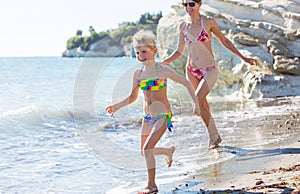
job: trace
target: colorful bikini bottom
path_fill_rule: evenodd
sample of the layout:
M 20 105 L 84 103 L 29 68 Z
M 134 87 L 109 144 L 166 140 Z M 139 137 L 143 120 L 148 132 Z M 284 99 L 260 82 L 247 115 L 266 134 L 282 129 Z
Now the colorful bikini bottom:
M 149 114 L 144 114 L 142 115 L 145 120 L 146 121 L 152 125 L 158 120 L 164 117 L 167 117 L 167 126 L 169 131 L 172 132 L 173 125 L 171 121 L 172 113 L 170 112 L 166 113 L 161 113 L 153 115 Z

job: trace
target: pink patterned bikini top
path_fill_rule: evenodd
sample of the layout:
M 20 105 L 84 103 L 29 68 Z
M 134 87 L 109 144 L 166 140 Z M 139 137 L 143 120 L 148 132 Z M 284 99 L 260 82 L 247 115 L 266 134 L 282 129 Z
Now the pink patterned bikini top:
M 205 42 L 211 40 L 211 38 L 210 38 L 208 33 L 206 31 L 204 27 L 202 17 L 201 18 L 201 26 L 202 26 L 201 30 L 197 36 L 196 36 L 195 40 L 191 40 L 188 36 L 189 35 L 188 30 L 188 25 L 190 24 L 186 24 L 185 29 L 185 33 L 184 31 L 185 37 L 185 41 L 189 44 L 190 44 L 194 42 Z

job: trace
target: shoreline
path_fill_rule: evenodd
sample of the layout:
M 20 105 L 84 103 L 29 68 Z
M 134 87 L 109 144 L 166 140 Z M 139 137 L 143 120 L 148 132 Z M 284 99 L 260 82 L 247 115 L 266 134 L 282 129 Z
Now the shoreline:
M 273 136 L 278 138 L 278 142 L 273 142 L 267 145 L 254 146 L 253 149 L 249 143 L 246 147 L 234 146 L 235 142 L 226 140 L 226 132 L 223 136 L 223 141 L 220 145 L 220 147 L 207 153 L 217 158 L 221 157 L 225 154 L 234 155 L 231 159 L 223 162 L 217 159 L 215 163 L 197 172 L 187 172 L 184 176 L 185 178 L 172 188 L 172 192 L 161 192 L 164 193 L 190 193 L 194 194 L 199 193 L 209 194 L 214 193 L 289 193 L 297 194 L 300 193 L 300 119 L 299 97 L 285 100 L 278 99 L 271 102 L 273 103 L 261 102 L 266 107 L 276 107 L 277 104 L 289 104 L 294 106 L 282 107 L 278 107 L 275 112 L 265 115 L 263 114 L 258 117 L 249 117 L 235 123 L 235 127 L 246 127 L 250 131 L 249 136 L 255 136 L 255 130 L 265 132 L 259 134 L 261 139 L 265 141 L 269 141 L 268 137 Z M 284 135 L 288 138 L 279 139 Z M 249 141 L 252 137 L 245 137 Z M 259 102 L 258 108 L 261 109 Z M 250 110 L 244 110 L 247 112 Z M 295 99 L 292 101 L 288 100 Z
M 253 192 L 258 193 L 300 193 L 300 143 L 298 142 L 287 147 L 279 148 L 275 154 L 270 156 L 270 155 L 259 158 L 259 157 L 253 159 L 247 160 L 241 160 L 235 163 L 235 168 L 242 168 L 246 166 L 250 166 L 251 170 L 246 170 L 241 174 L 237 174 L 225 175 L 219 180 L 212 184 L 213 181 L 206 182 L 203 184 L 195 186 L 189 189 L 191 193 L 199 192 L 202 193 L 249 193 Z M 263 164 L 260 167 L 259 164 Z
M 203 178 L 203 174 L 207 173 L 200 174 L 189 173 L 185 174 L 186 178 L 171 190 L 173 192 L 161 192 L 164 193 L 174 193 L 179 194 L 183 193 L 202 194 L 220 194 L 259 193 L 283 193 L 300 194 L 300 140 L 296 140 L 298 141 L 288 145 L 284 145 L 280 148 L 260 151 L 262 154 L 257 153 L 250 157 L 248 155 L 242 156 L 238 156 L 230 161 L 227 161 L 223 163 L 210 165 L 205 171 L 210 171 L 213 175 L 214 171 L 208 168 L 221 170 L 216 176 L 207 177 Z M 221 146 L 216 150 L 223 149 L 227 146 Z

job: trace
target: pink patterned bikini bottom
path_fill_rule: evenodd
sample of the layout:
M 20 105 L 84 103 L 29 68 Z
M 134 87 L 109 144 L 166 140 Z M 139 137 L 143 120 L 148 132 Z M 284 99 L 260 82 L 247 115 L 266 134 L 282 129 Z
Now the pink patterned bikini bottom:
M 199 68 L 193 67 L 189 65 L 187 66 L 187 70 L 194 76 L 201 80 L 207 73 L 207 72 L 211 71 L 215 69 L 217 69 L 218 65 L 216 64 L 206 67 L 202 68 Z

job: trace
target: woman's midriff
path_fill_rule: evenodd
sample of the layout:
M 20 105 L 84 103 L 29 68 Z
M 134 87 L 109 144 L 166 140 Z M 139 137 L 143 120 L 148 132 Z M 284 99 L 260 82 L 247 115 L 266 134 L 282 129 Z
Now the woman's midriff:
M 215 64 L 214 56 L 213 55 L 210 46 L 204 46 L 204 45 L 200 43 L 200 45 L 198 45 L 190 46 L 190 50 L 188 59 L 187 64 L 193 67 L 202 68 L 210 66 L 214 64 Z

